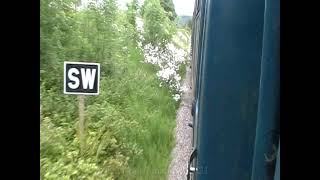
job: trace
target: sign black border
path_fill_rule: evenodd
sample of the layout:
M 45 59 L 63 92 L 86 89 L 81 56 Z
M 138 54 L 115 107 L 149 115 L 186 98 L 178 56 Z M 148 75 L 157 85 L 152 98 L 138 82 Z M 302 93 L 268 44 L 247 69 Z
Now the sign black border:
M 99 91 L 100 87 L 99 88 L 100 82 L 100 63 L 83 62 L 76 62 L 64 61 L 64 83 L 63 87 L 64 85 L 64 91 L 63 89 L 64 94 L 68 94 L 85 95 L 99 95 Z M 69 64 L 75 64 L 92 65 L 97 65 L 98 67 L 98 76 L 97 80 L 98 78 L 97 87 L 97 93 L 92 93 L 76 92 L 67 92 L 66 89 L 66 65 Z

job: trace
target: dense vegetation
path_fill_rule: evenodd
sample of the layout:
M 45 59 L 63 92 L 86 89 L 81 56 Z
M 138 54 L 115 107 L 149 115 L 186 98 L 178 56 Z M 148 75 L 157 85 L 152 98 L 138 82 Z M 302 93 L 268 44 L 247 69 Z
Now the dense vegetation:
M 136 18 L 139 8 L 136 0 L 129 4 L 126 11 L 119 10 L 115 0 L 104 0 L 100 5 L 92 4 L 85 8 L 80 10 L 78 0 L 40 0 L 40 89 L 41 93 L 40 118 L 40 173 L 41 179 L 104 179 L 165 179 L 170 159 L 170 153 L 174 144 L 175 113 L 179 103 L 173 100 L 171 91 L 168 86 L 159 87 L 160 80 L 156 76 L 157 68 L 151 64 L 145 63 L 143 49 L 139 46 L 141 33 L 136 29 Z M 101 64 L 100 92 L 99 96 L 86 96 L 85 100 L 86 140 L 86 146 L 81 150 L 79 145 L 78 124 L 78 103 L 76 95 L 63 95 L 63 61 L 74 61 L 97 62 Z M 170 41 L 176 30 L 172 19 L 174 15 L 172 8 L 163 9 L 159 0 L 145 0 L 144 13 L 142 17 L 145 24 L 144 43 L 162 44 Z

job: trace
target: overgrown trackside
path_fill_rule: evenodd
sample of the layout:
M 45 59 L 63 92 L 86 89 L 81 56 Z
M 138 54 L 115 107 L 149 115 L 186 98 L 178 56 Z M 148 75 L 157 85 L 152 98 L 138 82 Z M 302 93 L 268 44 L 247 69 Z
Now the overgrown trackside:
M 98 6 L 93 4 L 82 10 L 76 9 L 76 1 L 70 0 L 65 1 L 55 0 L 41 0 L 40 25 L 40 72 L 41 76 L 40 83 L 40 96 L 41 100 L 40 111 L 40 173 L 41 179 L 154 179 L 166 179 L 167 171 L 170 160 L 170 154 L 174 144 L 174 132 L 176 111 L 179 103 L 172 98 L 172 91 L 166 86 L 159 87 L 161 80 L 155 75 L 159 69 L 153 65 L 145 62 L 145 54 L 139 43 L 139 32 L 136 28 L 135 16 L 138 8 L 135 0 L 130 5 L 127 11 L 118 10 L 115 0 L 105 0 Z M 97 62 L 101 64 L 100 94 L 96 96 L 85 96 L 86 141 L 85 151 L 81 152 L 77 130 L 78 126 L 78 105 L 76 95 L 63 95 L 63 61 L 75 61 Z

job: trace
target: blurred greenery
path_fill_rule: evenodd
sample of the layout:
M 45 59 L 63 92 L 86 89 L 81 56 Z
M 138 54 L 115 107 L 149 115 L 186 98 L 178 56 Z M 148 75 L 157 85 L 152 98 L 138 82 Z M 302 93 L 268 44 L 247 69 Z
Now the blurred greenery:
M 165 45 L 169 43 L 176 31 L 176 28 L 175 23 L 170 20 L 166 12 L 162 7 L 159 0 L 145 0 L 143 6 L 144 11 L 143 9 L 144 30 L 144 42 L 145 44 L 149 44 L 149 43 L 153 46 L 158 46 L 162 48 L 164 48 Z
M 153 66 L 142 62 L 144 57 L 138 43 L 135 17 L 138 12 L 139 8 L 136 0 L 129 4 L 127 12 L 117 9 L 116 0 L 104 0 L 100 6 L 91 5 L 83 10 L 77 10 L 78 0 L 40 0 L 40 141 L 40 175 L 42 180 L 49 179 L 77 180 L 86 179 L 101 179 L 105 180 L 118 179 L 166 179 L 168 166 L 170 161 L 170 153 L 174 144 L 175 113 L 179 103 L 172 99 L 169 89 L 159 87 L 159 81 L 155 75 L 156 71 Z M 101 64 L 100 94 L 96 96 L 86 96 L 85 100 L 86 110 L 85 116 L 86 124 L 86 146 L 84 151 L 80 153 L 80 149 L 78 133 L 78 102 L 76 96 L 63 94 L 63 61 L 75 61 L 96 62 Z M 146 42 L 158 44 L 163 44 L 171 40 L 176 28 L 172 22 L 158 0 L 146 0 L 143 18 L 145 25 L 145 32 Z M 159 171 L 163 173 L 154 173 Z

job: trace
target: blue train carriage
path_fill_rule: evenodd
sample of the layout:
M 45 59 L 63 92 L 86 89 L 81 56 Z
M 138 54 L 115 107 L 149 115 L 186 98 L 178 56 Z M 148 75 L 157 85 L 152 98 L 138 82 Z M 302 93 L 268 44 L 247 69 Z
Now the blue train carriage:
M 206 180 L 280 180 L 280 101 L 280 69 L 280 46 L 280 1 L 276 0 L 196 0 L 193 17 L 192 36 L 192 69 L 193 73 L 192 82 L 194 99 L 192 108 L 193 122 L 193 152 L 190 156 L 188 167 L 187 179 Z

